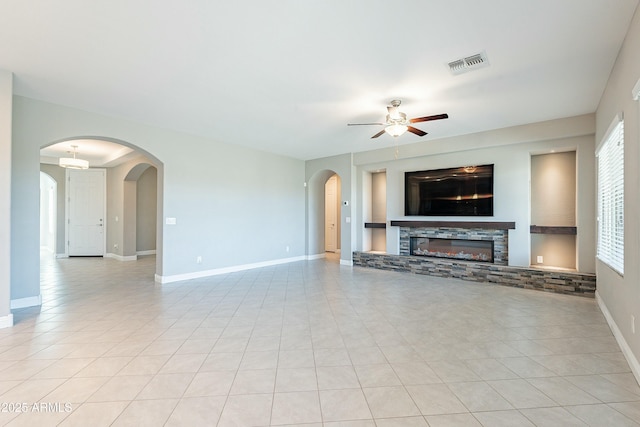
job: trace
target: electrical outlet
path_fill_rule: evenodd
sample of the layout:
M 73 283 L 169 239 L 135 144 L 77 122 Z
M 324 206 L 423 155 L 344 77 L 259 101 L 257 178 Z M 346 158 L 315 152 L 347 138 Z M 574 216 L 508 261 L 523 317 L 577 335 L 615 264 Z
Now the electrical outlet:
M 538 255 L 536 259 L 537 259 L 537 263 L 539 264 L 543 264 L 543 256 L 539 255 Z
M 197 264 L 201 264 L 202 262 L 202 256 L 197 256 L 196 261 Z
M 119 246 L 117 243 L 113 245 L 114 249 L 118 249 L 119 247 Z
M 286 252 L 289 252 L 290 251 L 290 247 L 288 246 L 286 246 Z

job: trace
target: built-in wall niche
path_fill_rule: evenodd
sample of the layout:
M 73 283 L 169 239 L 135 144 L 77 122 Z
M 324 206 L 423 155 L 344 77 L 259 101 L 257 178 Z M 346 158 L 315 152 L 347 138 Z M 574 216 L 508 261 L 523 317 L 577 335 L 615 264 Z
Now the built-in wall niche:
M 536 155 L 531 155 L 531 255 L 530 262 L 532 266 L 553 268 L 576 269 L 576 236 L 577 232 L 576 223 L 576 151 L 565 152 Z
M 367 191 L 365 184 L 365 192 L 369 193 L 365 200 L 365 204 L 367 207 L 364 220 L 365 232 L 365 250 L 380 252 L 386 252 L 386 216 L 387 190 L 386 171 L 376 171 L 378 172 L 367 173 L 367 180 L 371 191 Z

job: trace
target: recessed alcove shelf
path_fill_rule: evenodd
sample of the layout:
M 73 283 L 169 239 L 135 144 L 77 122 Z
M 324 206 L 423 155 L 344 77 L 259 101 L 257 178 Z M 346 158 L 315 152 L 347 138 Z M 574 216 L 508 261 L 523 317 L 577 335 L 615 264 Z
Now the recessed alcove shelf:
M 362 240 L 363 248 L 368 251 L 385 252 L 387 245 L 387 213 L 386 172 L 382 170 L 378 170 L 374 172 L 368 172 L 363 175 L 363 205 L 362 218 L 364 221 L 364 230 L 362 233 Z
M 530 225 L 530 234 L 544 234 L 567 235 L 577 235 L 577 227 L 573 226 L 546 226 Z
M 577 264 L 577 197 L 577 163 L 575 151 L 531 155 L 530 200 L 530 266 L 560 269 L 576 270 Z
M 364 226 L 365 228 L 376 229 L 385 229 L 386 227 L 386 223 L 382 222 L 365 222 Z

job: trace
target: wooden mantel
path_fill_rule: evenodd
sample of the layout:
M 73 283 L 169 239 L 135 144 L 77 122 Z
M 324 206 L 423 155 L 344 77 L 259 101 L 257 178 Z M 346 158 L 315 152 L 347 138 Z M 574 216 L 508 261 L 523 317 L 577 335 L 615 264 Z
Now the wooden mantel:
M 502 230 L 515 229 L 515 222 L 495 222 L 473 221 L 424 221 L 402 220 L 393 220 L 389 223 L 392 226 L 416 228 L 423 227 L 441 227 L 464 228 L 474 228 L 487 229 Z

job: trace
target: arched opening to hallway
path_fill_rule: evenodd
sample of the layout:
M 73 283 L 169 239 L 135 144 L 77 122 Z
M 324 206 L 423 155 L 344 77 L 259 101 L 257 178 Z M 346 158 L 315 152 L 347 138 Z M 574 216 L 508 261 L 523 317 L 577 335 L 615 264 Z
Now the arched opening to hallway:
M 153 155 L 127 142 L 110 138 L 95 137 L 85 138 L 68 138 L 42 147 L 40 168 L 41 174 L 49 176 L 57 188 L 57 201 L 48 205 L 48 210 L 53 210 L 56 217 L 53 228 L 56 234 L 55 245 L 51 246 L 50 229 L 42 227 L 45 219 L 41 211 L 41 241 L 47 241 L 57 259 L 69 257 L 67 236 L 70 222 L 68 204 L 70 183 L 68 177 L 68 171 L 58 165 L 58 157 L 67 156 L 71 145 L 77 145 L 78 157 L 89 161 L 90 169 L 101 169 L 106 172 L 105 213 L 104 218 L 100 218 L 104 228 L 104 250 L 101 256 L 124 262 L 137 261 L 139 256 L 153 257 L 155 266 L 148 274 L 152 279 L 162 271 L 162 222 L 158 219 L 162 217 L 163 178 L 163 164 Z M 87 262 L 88 269 L 96 264 Z M 46 218 L 47 224 L 51 222 L 50 216 Z
M 313 175 L 308 183 L 308 228 L 307 251 L 309 258 L 320 258 L 329 255 L 331 259 L 338 258 L 333 255 L 341 252 L 342 233 L 343 229 L 341 222 L 341 202 L 342 184 L 340 176 L 334 170 L 322 170 Z

